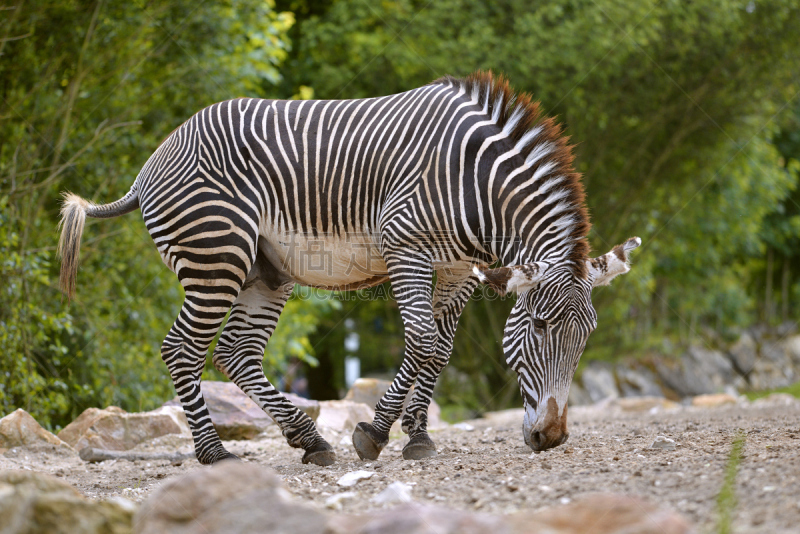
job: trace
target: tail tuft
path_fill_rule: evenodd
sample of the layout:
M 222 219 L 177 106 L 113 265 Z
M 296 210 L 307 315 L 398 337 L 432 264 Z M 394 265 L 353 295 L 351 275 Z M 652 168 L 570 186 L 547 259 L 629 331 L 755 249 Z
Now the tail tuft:
M 75 291 L 77 274 L 79 262 L 79 254 L 81 239 L 84 228 L 87 210 L 92 206 L 89 202 L 72 193 L 64 193 L 64 199 L 61 209 L 61 220 L 59 224 L 61 232 L 57 253 L 62 259 L 59 282 L 61 289 L 70 300 Z

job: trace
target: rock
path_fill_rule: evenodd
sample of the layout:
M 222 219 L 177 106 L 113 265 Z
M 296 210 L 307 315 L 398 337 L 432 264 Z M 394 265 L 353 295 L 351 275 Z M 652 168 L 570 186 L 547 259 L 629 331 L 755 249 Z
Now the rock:
M 38 472 L 22 470 L 1 470 L 0 475 L 0 529 L 5 534 L 19 533 L 88 534 L 92 533 L 119 534 L 131 532 L 134 505 L 128 501 L 120 498 L 103 502 L 92 501 L 83 497 L 75 488 L 57 478 Z
M 354 383 L 343 399 L 362 403 L 367 405 L 374 410 L 378 402 L 389 389 L 391 382 L 373 378 L 359 378 Z M 406 402 L 409 400 L 407 396 Z
M 795 367 L 796 368 L 800 369 L 800 336 L 796 335 L 787 339 L 783 342 L 785 347 L 785 349 Z
M 475 430 L 474 426 L 468 423 L 464 422 L 460 422 L 453 425 L 453 427 L 457 429 L 469 432 L 471 432 Z
M 679 408 L 679 404 L 661 397 L 640 396 L 642 397 L 631 397 L 614 399 L 610 401 L 608 406 L 611 408 L 617 408 L 624 412 L 641 412 L 650 411 L 655 409 L 670 410 Z
M 738 400 L 735 396 L 727 393 L 721 393 L 717 394 L 713 394 L 699 395 L 692 398 L 692 405 L 698 407 L 710 408 L 711 407 L 716 407 L 728 404 L 737 404 Z
M 581 374 L 581 381 L 584 388 L 593 402 L 595 403 L 607 398 L 616 398 L 620 396 L 613 373 L 607 366 L 600 363 L 590 362 Z
M 398 481 L 395 481 L 388 485 L 387 488 L 373 498 L 372 501 L 377 504 L 386 504 L 407 503 L 412 501 L 411 492 L 413 487 Z
M 615 372 L 622 396 L 627 397 L 637 397 L 641 396 L 652 397 L 664 397 L 661 388 L 657 382 L 657 378 L 654 373 L 645 367 L 637 366 L 633 368 L 625 364 L 616 365 Z
M 179 534 L 239 534 L 261 532 L 284 534 L 301 534 L 322 533 L 325 528 L 326 517 L 323 512 L 304 504 L 292 502 L 288 493 L 282 488 L 278 477 L 269 470 L 253 463 L 224 461 L 210 467 L 194 470 L 185 475 L 167 480 L 147 498 L 134 517 L 134 532 L 146 534 L 172 533 Z
M 537 532 L 552 534 L 582 534 L 588 532 L 595 534 L 618 534 L 627 533 L 648 534 L 688 534 L 695 531 L 691 525 L 677 513 L 659 508 L 643 500 L 628 496 L 599 494 L 590 496 L 572 503 L 535 513 L 523 512 L 508 516 L 507 522 L 511 533 L 518 534 Z
M 0 454 L 11 448 L 19 447 L 31 450 L 36 450 L 66 454 L 75 454 L 75 450 L 66 443 L 45 429 L 29 414 L 21 408 L 0 419 Z
M 345 487 L 351 487 L 357 484 L 360 480 L 365 479 L 372 477 L 376 472 L 371 471 L 360 470 L 356 471 L 348 472 L 337 480 L 337 485 Z
M 739 338 L 728 350 L 728 355 L 736 370 L 744 376 L 747 376 L 752 370 L 757 357 L 757 345 L 755 340 L 749 333 L 745 332 Z
M 59 433 L 59 437 L 78 450 L 88 447 L 110 450 L 129 450 L 146 441 L 169 434 L 191 435 L 183 409 L 175 406 L 165 406 L 152 411 L 139 413 L 128 413 L 114 406 L 104 409 L 89 408 Z
M 95 421 L 107 415 L 113 414 L 124 415 L 128 413 L 124 410 L 115 406 L 111 406 L 101 409 L 92 407 L 85 410 L 73 421 L 59 432 L 58 437 L 64 441 L 73 445 L 77 444 L 82 435 L 86 433 Z
M 752 406 L 757 407 L 786 406 L 791 406 L 800 402 L 797 398 L 790 394 L 786 393 L 773 393 L 765 397 L 755 400 L 752 404 Z
M 342 510 L 342 501 L 352 498 L 356 497 L 357 493 L 352 491 L 344 492 L 332 495 L 326 499 L 325 504 L 326 507 L 331 509 L 338 510 Z
M 482 419 L 489 422 L 494 427 L 499 427 L 509 425 L 514 426 L 521 425 L 526 411 L 522 408 L 513 408 L 492 412 L 485 412 L 482 417 Z
M 655 360 L 656 371 L 662 382 L 681 397 L 692 396 L 709 393 L 714 393 L 724 390 L 726 385 L 732 385 L 740 387 L 745 385 L 741 378 L 735 374 L 731 361 L 718 351 L 705 349 L 693 346 L 689 348 L 680 360 L 661 358 Z
M 673 450 L 677 447 L 675 441 L 671 439 L 664 436 L 657 436 L 653 443 L 652 443 L 650 447 L 652 449 L 669 450 Z
M 586 391 L 577 380 L 573 380 L 570 387 L 568 403 L 569 407 L 587 405 L 592 403 L 592 399 Z
M 319 401 L 320 411 L 317 421 L 317 426 L 339 431 L 347 431 L 352 432 L 359 422 L 371 422 L 374 417 L 374 411 L 365 404 L 348 400 L 340 400 L 336 401 Z
M 378 402 L 388 390 L 391 385 L 389 381 L 372 378 L 359 378 L 354 383 L 346 395 L 343 400 L 357 402 L 365 404 L 374 411 Z M 427 429 L 432 430 L 439 429 L 447 426 L 447 423 L 441 420 L 441 410 L 438 404 L 432 399 L 427 414 Z M 414 387 L 412 386 L 403 404 L 404 411 L 413 394 Z M 400 421 L 393 426 L 392 431 L 400 432 Z
M 201 391 L 208 407 L 211 419 L 221 439 L 226 440 L 245 440 L 252 439 L 275 423 L 270 416 L 251 399 L 233 382 L 207 381 L 201 381 Z M 290 393 L 281 393 L 291 402 L 315 421 L 321 412 L 319 402 L 303 398 Z M 180 398 L 176 397 L 167 402 L 163 406 L 181 406 Z
M 502 517 L 468 512 L 436 506 L 413 504 L 403 504 L 378 513 L 358 516 L 333 516 L 328 523 L 326 533 L 335 534 L 483 534 L 489 532 L 504 533 L 509 531 Z M 524 533 L 532 532 L 530 523 Z
M 788 365 L 776 363 L 775 361 L 763 357 L 756 360 L 752 370 L 747 377 L 752 390 L 756 391 L 760 391 L 780 388 L 788 386 L 796 382 L 796 378 L 794 370 Z

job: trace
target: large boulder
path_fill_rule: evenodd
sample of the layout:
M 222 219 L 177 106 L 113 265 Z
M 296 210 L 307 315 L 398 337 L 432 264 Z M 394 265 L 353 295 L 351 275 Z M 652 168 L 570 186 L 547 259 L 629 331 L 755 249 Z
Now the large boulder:
M 353 383 L 343 400 L 363 403 L 374 411 L 378 402 L 388 390 L 391 385 L 389 381 L 373 378 L 359 378 Z M 431 400 L 427 413 L 428 419 L 427 429 L 432 430 L 439 429 L 447 426 L 446 422 L 442 421 L 441 416 L 441 409 L 435 400 Z M 409 403 L 414 391 L 414 386 L 412 386 L 404 401 L 403 408 Z M 400 422 L 396 422 L 393 430 L 400 431 Z
M 598 362 L 590 362 L 583 371 L 581 375 L 581 380 L 583 387 L 586 391 L 591 399 L 595 403 L 608 398 L 616 398 L 620 396 L 612 370 L 608 366 Z
M 625 364 L 620 364 L 615 367 L 615 372 L 617 380 L 622 396 L 627 397 L 659 397 L 663 396 L 661 388 L 657 382 L 657 378 L 653 372 L 646 368 L 641 366 L 632 366 Z
M 753 336 L 745 331 L 739 338 L 728 350 L 728 355 L 735 368 L 741 375 L 746 376 L 752 371 L 756 360 L 758 356 L 757 352 L 758 350 L 757 344 Z
M 783 342 L 786 351 L 791 361 L 796 369 L 800 369 L 800 336 L 797 335 L 790 337 Z
M 5 534 L 31 534 L 35 533 L 70 534 L 124 534 L 131 533 L 132 518 L 135 507 L 133 503 L 118 498 L 111 501 L 99 502 L 86 499 L 72 486 L 52 476 L 32 471 L 22 470 L 1 470 L 0 475 L 0 530 Z
M 310 506 L 290 501 L 289 495 L 281 486 L 279 478 L 269 470 L 256 464 L 232 461 L 223 461 L 208 468 L 195 470 L 183 476 L 168 480 L 152 493 L 142 505 L 134 517 L 134 531 L 143 534 L 236 534 L 268 532 L 278 534 L 324 533 L 326 518 L 325 514 Z
M 568 399 L 569 406 L 580 406 L 592 404 L 592 399 L 586 390 L 583 388 L 578 380 L 573 380 L 571 384 Z
M 10 449 L 18 447 L 26 449 L 69 454 L 75 454 L 75 450 L 66 443 L 45 429 L 29 414 L 21 408 L 0 419 L 0 454 Z
M 746 385 L 743 379 L 734 371 L 733 364 L 721 351 L 709 350 L 700 347 L 692 346 L 687 351 L 679 360 L 660 358 L 655 361 L 656 371 L 663 384 L 676 393 L 679 397 L 684 397 L 724 391 L 729 385 L 738 388 L 742 388 Z
M 243 440 L 252 439 L 275 423 L 271 417 L 267 414 L 234 383 L 230 382 L 210 381 L 201 381 L 201 391 L 208 407 L 212 422 L 222 440 Z M 315 421 L 320 414 L 320 406 L 317 401 L 309 400 L 290 393 L 283 393 L 291 402 Z M 167 402 L 163 406 L 181 406 L 180 398 L 176 397 Z
M 169 406 L 142 413 L 128 413 L 117 407 L 110 407 L 105 409 L 89 408 L 59 433 L 59 437 L 77 450 L 89 447 L 110 450 L 127 450 L 155 438 L 171 434 L 191 436 L 185 415 L 181 407 Z
M 348 400 L 334 400 L 332 401 L 320 401 L 320 414 L 316 422 L 318 427 L 331 430 L 352 432 L 359 422 L 371 422 L 374 417 L 374 410 L 365 404 Z
M 780 388 L 788 386 L 797 381 L 797 379 L 793 369 L 764 357 L 756 360 L 751 371 L 747 377 L 751 389 L 755 391 L 767 390 Z
M 761 346 L 760 357 L 754 363 L 751 371 L 747 376 L 751 389 L 756 390 L 774 389 L 789 386 L 798 380 L 798 370 L 795 358 L 798 341 L 794 338 L 776 341 L 764 341 Z

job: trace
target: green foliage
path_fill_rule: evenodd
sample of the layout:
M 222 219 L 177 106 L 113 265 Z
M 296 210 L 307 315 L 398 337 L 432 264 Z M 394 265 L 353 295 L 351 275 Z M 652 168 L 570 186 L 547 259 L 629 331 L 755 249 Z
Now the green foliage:
M 796 67 L 800 53 L 796 45 L 796 21 L 800 15 L 800 5 L 794 0 L 761 3 L 739 0 L 684 2 L 620 2 L 616 0 L 546 0 L 542 2 L 463 0 L 381 2 L 289 0 L 278 5 L 296 12 L 297 22 L 291 31 L 294 46 L 286 61 L 280 91 L 287 96 L 297 94 L 299 86 L 312 86 L 317 98 L 355 98 L 402 92 L 447 74 L 464 75 L 481 68 L 505 74 L 516 88 L 532 92 L 549 114 L 557 114 L 576 144 L 577 167 L 583 174 L 594 225 L 590 238 L 598 255 L 631 235 L 641 235 L 645 244 L 633 254 L 633 271 L 610 288 L 598 288 L 593 296 L 600 326 L 590 339 L 584 358 L 613 358 L 663 347 L 665 337 L 681 343 L 718 341 L 717 333 L 727 337 L 757 320 L 777 321 L 777 315 L 769 313 L 771 299 L 785 303 L 782 319 L 797 318 L 800 310 L 789 305 L 800 290 L 800 264 L 794 255 L 798 248 L 797 164 L 800 130 L 791 99 L 797 94 Z M 439 400 L 479 411 L 517 403 L 515 379 L 505 368 L 499 341 L 509 304 L 472 302 L 467 307 L 457 335 L 454 356 L 437 390 Z M 767 262 L 770 246 L 781 255 Z
M 147 231 L 135 215 L 109 221 L 89 220 L 84 236 L 77 297 L 69 306 L 56 288 L 58 263 L 54 261 L 59 193 L 66 189 L 105 203 L 125 194 L 147 158 L 171 131 L 205 105 L 239 95 L 261 95 L 261 86 L 280 80 L 279 67 L 289 48 L 286 33 L 294 21 L 292 14 L 277 12 L 271 3 L 260 0 L 230 0 L 222 2 L 110 2 L 45 1 L 15 4 L 0 23 L 0 199 L 0 243 L 2 256 L 0 326 L 1 413 L 23 406 L 50 428 L 66 424 L 86 407 L 115 404 L 131 410 L 152 409 L 175 393 L 160 354 L 160 345 L 183 299 L 179 284 L 161 262 Z M 303 353 L 307 348 L 306 334 L 314 327 L 314 312 L 302 304 L 282 328 L 291 341 L 278 342 L 271 359 L 278 361 L 283 353 Z
M 731 452 L 726 466 L 723 484 L 717 499 L 717 511 L 718 519 L 716 531 L 720 534 L 730 534 L 732 531 L 732 525 L 733 517 L 738 501 L 736 493 L 736 477 L 738 473 L 738 469 L 742 459 L 746 441 L 746 435 L 743 430 L 739 430 L 734 434 Z
M 0 21 L 0 369 L 0 409 L 4 413 L 22 405 L 52 429 L 65 424 L 86 407 L 116 404 L 132 410 L 151 408 L 172 395 L 172 385 L 158 352 L 183 296 L 172 274 L 162 265 L 144 226 L 134 217 L 87 222 L 77 298 L 68 305 L 55 287 L 58 196 L 64 188 L 104 203 L 122 197 L 153 150 L 177 126 L 207 104 L 242 95 L 305 98 L 357 98 L 394 93 L 419 86 L 445 74 L 464 75 L 481 68 L 505 73 L 516 88 L 533 92 L 548 113 L 558 115 L 576 144 L 577 167 L 583 173 L 595 229 L 589 237 L 599 255 L 630 235 L 641 235 L 645 244 L 634 253 L 632 274 L 593 295 L 600 326 L 588 345 L 585 358 L 611 358 L 661 347 L 665 338 L 684 343 L 714 340 L 752 322 L 798 319 L 800 289 L 800 109 L 798 104 L 796 26 L 800 11 L 797 0 L 777 0 L 768 4 L 743 0 L 676 2 L 600 0 L 489 1 L 469 0 L 366 2 L 359 0 L 263 0 L 90 2 L 43 0 L 11 6 Z M 353 319 L 364 373 L 388 376 L 400 365 L 404 332 L 392 300 L 291 299 L 267 350 L 265 364 L 273 378 L 292 356 L 310 364 L 307 372 L 320 397 L 337 397 L 343 388 L 344 318 Z M 440 402 L 473 414 L 517 403 L 517 382 L 503 361 L 500 338 L 512 301 L 474 301 L 462 317 L 453 358 L 437 390 Z M 209 364 L 206 376 L 219 377 Z
M 774 393 L 786 393 L 791 395 L 797 398 L 800 398 L 800 382 L 797 382 L 792 385 L 772 390 L 754 392 L 750 392 L 746 393 L 747 398 L 752 401 L 757 399 L 766 397 Z

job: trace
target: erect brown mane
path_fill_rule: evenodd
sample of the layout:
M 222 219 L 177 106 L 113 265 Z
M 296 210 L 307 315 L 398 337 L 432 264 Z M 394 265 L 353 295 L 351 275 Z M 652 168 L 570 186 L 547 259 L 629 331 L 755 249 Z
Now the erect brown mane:
M 497 116 L 496 124 L 501 129 L 506 127 L 510 120 L 518 120 L 509 133 L 510 140 L 516 144 L 530 131 L 536 128 L 542 128 L 534 139 L 521 149 L 521 156 L 526 159 L 533 150 L 544 143 L 551 143 L 553 150 L 546 156 L 532 166 L 533 171 L 544 164 L 554 164 L 548 174 L 565 176 L 565 180 L 557 186 L 559 190 L 565 190 L 569 193 L 565 199 L 571 207 L 567 213 L 575 219 L 570 238 L 573 245 L 567 258 L 573 264 L 575 275 L 585 279 L 588 275 L 586 264 L 590 249 L 587 237 L 591 227 L 588 211 L 585 204 L 585 195 L 580 173 L 576 172 L 573 167 L 574 157 L 568 136 L 564 135 L 562 128 L 552 117 L 543 116 L 539 102 L 535 101 L 528 93 L 514 91 L 502 75 L 496 77 L 490 72 L 477 71 L 464 78 L 445 76 L 431 83 L 462 87 L 468 96 L 477 93 L 477 102 L 489 104 L 487 113 L 490 117 Z

